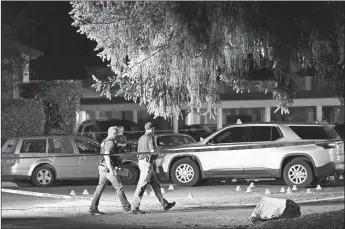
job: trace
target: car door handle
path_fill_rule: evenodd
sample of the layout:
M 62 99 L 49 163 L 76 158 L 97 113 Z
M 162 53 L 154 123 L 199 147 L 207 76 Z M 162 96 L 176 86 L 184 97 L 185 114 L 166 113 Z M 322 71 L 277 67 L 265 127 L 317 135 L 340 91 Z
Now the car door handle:
M 86 158 L 86 156 L 82 156 L 81 159 L 85 160 Z

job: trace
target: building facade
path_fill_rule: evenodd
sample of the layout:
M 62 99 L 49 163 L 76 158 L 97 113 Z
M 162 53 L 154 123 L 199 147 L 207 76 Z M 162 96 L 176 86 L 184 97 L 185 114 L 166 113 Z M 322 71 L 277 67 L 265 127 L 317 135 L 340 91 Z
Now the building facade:
M 331 123 L 340 123 L 344 122 L 344 108 L 329 88 L 326 82 L 316 83 L 313 82 L 313 77 L 308 76 L 300 77 L 294 79 L 298 86 L 296 89 L 296 97 L 293 104 L 289 109 L 289 114 L 281 115 L 279 111 L 275 113 L 276 105 L 277 101 L 273 99 L 271 89 L 275 87 L 275 82 L 271 81 L 265 82 L 269 92 L 262 92 L 259 88 L 263 86 L 263 82 L 250 82 L 249 89 L 250 93 L 237 94 L 232 89 L 221 83 L 220 103 L 216 105 L 217 109 L 217 114 L 215 119 L 209 117 L 209 115 L 203 115 L 206 111 L 206 106 L 201 109 L 199 113 L 195 111 L 187 113 L 187 109 L 182 113 L 187 114 L 178 120 L 174 118 L 170 120 L 166 120 L 159 118 L 154 120 L 160 129 L 165 130 L 172 130 L 175 132 L 184 125 L 199 124 L 208 124 L 217 125 L 218 129 L 230 124 L 236 122 L 237 118 L 241 118 L 247 121 L 292 121 L 309 122 L 326 120 Z M 93 84 L 91 75 L 101 76 L 112 75 L 107 68 L 87 69 L 90 75 L 89 79 L 84 81 L 80 111 L 78 115 L 78 124 L 88 119 L 122 119 L 134 121 L 142 128 L 145 122 L 153 120 L 153 116 L 148 114 L 146 107 L 120 98 L 114 98 L 110 100 L 100 96 L 100 92 L 96 92 L 91 86 Z

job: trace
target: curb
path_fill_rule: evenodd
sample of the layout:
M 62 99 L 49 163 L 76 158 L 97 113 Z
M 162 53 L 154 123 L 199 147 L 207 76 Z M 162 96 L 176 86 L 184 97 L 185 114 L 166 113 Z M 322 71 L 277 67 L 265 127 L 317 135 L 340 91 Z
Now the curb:
M 6 193 L 19 194 L 32 196 L 45 197 L 68 199 L 72 199 L 87 200 L 91 201 L 93 199 L 90 197 L 73 196 L 58 194 L 45 193 L 37 192 L 27 191 L 8 189 L 2 188 L 1 191 Z M 342 200 L 344 200 L 344 196 L 339 196 L 341 197 L 335 197 L 319 199 L 300 201 L 296 202 L 296 204 L 303 205 L 322 203 L 336 202 Z M 231 204 L 221 205 L 203 204 L 203 206 L 198 206 L 198 208 L 211 208 L 209 207 L 218 208 L 229 208 L 233 207 L 242 208 L 256 207 L 258 205 L 256 204 L 250 203 L 252 204 Z M 117 203 L 119 202 L 111 201 L 107 201 L 107 203 Z M 192 206 L 188 207 L 187 205 L 187 208 L 194 208 L 197 206 Z M 287 199 L 289 198 L 285 198 L 283 199 Z

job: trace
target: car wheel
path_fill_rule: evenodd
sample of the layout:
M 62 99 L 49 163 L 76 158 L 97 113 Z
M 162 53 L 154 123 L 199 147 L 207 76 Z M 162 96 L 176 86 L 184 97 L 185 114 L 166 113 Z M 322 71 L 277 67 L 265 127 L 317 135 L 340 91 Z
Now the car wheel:
M 171 169 L 171 178 L 174 183 L 180 186 L 188 187 L 196 185 L 198 183 L 200 176 L 200 172 L 198 167 L 196 163 L 192 160 L 188 158 L 184 158 L 179 160 L 174 163 Z
M 50 167 L 46 165 L 44 165 L 37 167 L 34 171 L 32 177 L 32 181 L 35 186 L 40 187 L 51 187 L 53 184 L 55 180 L 55 175 L 53 171 Z
M 302 159 L 298 158 L 296 158 L 292 160 L 285 166 L 283 173 L 284 180 L 287 185 L 291 186 L 295 185 L 299 188 L 303 188 L 311 184 L 314 179 L 314 176 L 313 171 L 311 167 L 307 162 Z
M 128 175 L 129 176 L 123 176 L 122 179 L 123 184 L 128 185 L 136 185 L 138 183 L 140 172 L 139 174 L 139 170 L 132 165 L 128 164 L 123 165 L 123 167 L 129 170 Z

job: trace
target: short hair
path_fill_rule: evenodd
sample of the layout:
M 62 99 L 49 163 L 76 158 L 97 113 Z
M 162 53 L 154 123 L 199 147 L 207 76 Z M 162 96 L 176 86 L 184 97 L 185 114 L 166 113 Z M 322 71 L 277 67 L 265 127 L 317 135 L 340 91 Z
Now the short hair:
M 118 132 L 118 127 L 116 126 L 112 126 L 108 128 L 108 135 L 110 135 L 111 131 L 115 130 L 115 132 Z
M 124 131 L 124 127 L 120 125 L 118 127 L 119 132 L 120 131 Z

